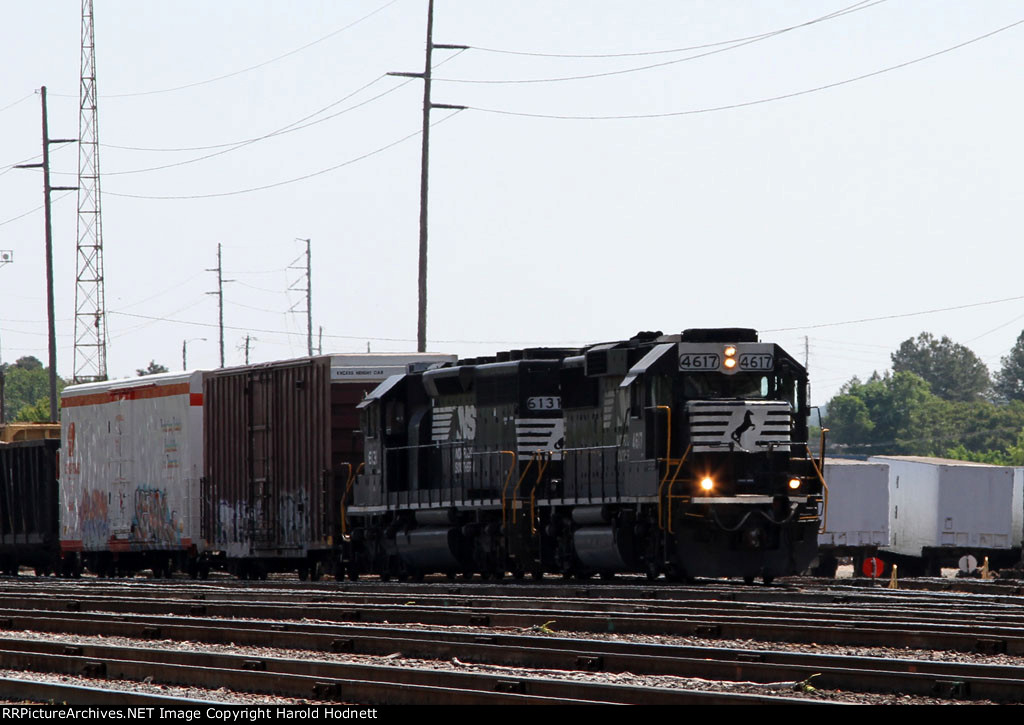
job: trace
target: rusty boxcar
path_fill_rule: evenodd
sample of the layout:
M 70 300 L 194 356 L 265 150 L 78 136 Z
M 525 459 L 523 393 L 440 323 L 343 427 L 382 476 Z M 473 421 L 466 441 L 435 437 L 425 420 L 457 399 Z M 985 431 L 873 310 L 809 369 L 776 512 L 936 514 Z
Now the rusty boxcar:
M 321 576 L 324 572 L 335 573 L 335 544 L 340 538 L 340 506 L 345 487 L 363 458 L 357 405 L 366 393 L 389 376 L 456 360 L 454 355 L 414 354 L 346 354 L 317 356 L 206 372 L 204 383 L 204 427 L 205 471 L 202 490 L 202 536 L 209 548 L 210 564 L 223 566 L 244 578 L 261 578 L 274 571 L 297 571 L 301 578 Z

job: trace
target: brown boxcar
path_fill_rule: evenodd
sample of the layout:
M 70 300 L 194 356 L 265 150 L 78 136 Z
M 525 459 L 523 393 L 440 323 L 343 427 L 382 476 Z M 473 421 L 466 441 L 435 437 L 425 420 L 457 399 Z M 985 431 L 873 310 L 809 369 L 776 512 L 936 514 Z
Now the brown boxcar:
M 347 354 L 320 356 L 213 371 L 204 378 L 204 427 L 205 473 L 203 481 L 202 535 L 212 556 L 222 558 L 227 568 L 245 578 L 264 576 L 271 571 L 298 571 L 300 577 L 334 571 L 335 559 L 332 552 L 340 534 L 340 501 L 349 476 L 363 459 L 357 405 L 365 394 L 390 375 L 408 372 L 410 365 L 421 366 L 454 361 L 455 356 L 423 354 Z
M 3 573 L 16 575 L 20 565 L 35 567 L 37 574 L 51 573 L 57 568 L 59 553 L 58 526 L 58 461 L 60 441 L 52 439 L 0 444 L 0 569 Z

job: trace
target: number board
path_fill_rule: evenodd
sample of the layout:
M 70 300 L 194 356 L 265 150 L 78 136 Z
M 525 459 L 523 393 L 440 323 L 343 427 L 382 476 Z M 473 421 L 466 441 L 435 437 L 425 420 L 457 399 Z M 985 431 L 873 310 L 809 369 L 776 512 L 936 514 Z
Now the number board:
M 679 370 L 716 370 L 720 367 L 721 359 L 719 355 L 715 353 L 697 353 L 693 354 L 685 353 L 679 357 Z
M 724 365 L 726 344 L 692 343 L 680 343 L 678 350 L 678 370 L 690 372 L 720 372 L 728 374 L 739 372 L 768 372 L 773 370 L 775 365 L 774 354 L 774 345 L 762 343 L 735 344 L 730 347 L 736 347 L 736 365 L 730 369 Z
M 531 411 L 556 410 L 561 410 L 561 402 L 559 396 L 542 396 L 540 397 L 531 397 L 527 399 L 527 409 Z

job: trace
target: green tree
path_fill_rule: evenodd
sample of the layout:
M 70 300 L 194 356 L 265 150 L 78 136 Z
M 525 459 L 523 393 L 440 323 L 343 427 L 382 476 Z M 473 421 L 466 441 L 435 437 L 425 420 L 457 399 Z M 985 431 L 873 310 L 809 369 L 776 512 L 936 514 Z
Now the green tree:
M 34 404 L 22 406 L 13 420 L 16 422 L 49 422 L 50 410 L 49 396 L 40 397 Z M 60 402 L 58 398 L 58 411 L 60 406 Z
M 155 363 L 155 361 L 151 360 L 148 366 L 144 369 L 137 369 L 137 376 L 143 376 L 169 372 L 168 368 L 162 365 Z
M 31 361 L 39 362 L 33 358 L 21 358 L 13 365 L 6 367 L 4 390 L 6 417 L 8 421 L 28 420 L 20 416 L 22 409 L 34 406 L 41 399 L 46 401 L 45 414 L 40 420 L 45 421 L 49 419 L 49 369 L 34 365 Z M 66 382 L 58 377 L 57 382 L 58 393 L 65 387 Z M 28 360 L 28 365 L 22 362 Z
M 1001 359 L 1001 368 L 995 377 L 994 390 L 997 396 L 1006 401 L 1024 401 L 1024 331 L 1022 331 L 1008 355 Z
M 907 372 L 913 373 L 929 383 L 932 393 L 945 400 L 970 402 L 981 400 L 990 392 L 991 384 L 989 373 L 985 365 L 969 348 L 954 342 L 945 336 L 938 340 L 931 333 L 923 332 L 915 339 L 911 338 L 903 342 L 897 351 L 891 355 L 894 373 Z

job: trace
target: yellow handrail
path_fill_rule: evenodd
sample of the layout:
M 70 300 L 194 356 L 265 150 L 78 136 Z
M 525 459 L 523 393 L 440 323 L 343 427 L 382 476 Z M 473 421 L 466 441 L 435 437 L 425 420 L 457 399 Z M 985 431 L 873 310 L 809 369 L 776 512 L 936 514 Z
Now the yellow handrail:
M 347 532 L 346 503 L 347 496 L 350 492 L 355 479 L 364 468 L 366 462 L 362 462 L 353 474 L 351 463 L 343 463 L 342 465 L 348 467 L 348 476 L 340 504 L 342 540 L 349 541 L 349 536 Z
M 654 407 L 659 410 L 665 410 L 667 414 L 666 453 L 666 460 L 671 462 L 671 431 L 672 411 L 670 406 L 660 405 Z M 661 481 L 662 485 L 668 477 L 668 465 L 667 463 L 665 475 Z
M 506 523 L 506 498 L 507 488 L 512 478 L 518 459 L 517 453 L 512 451 L 505 450 L 495 451 L 500 454 L 511 456 L 512 460 L 502 491 L 502 523 L 504 527 Z
M 827 518 L 828 498 L 829 494 L 828 487 L 823 475 L 822 470 L 817 461 L 812 456 L 808 445 L 807 447 L 807 455 L 817 476 L 823 487 L 823 498 L 822 521 L 821 527 L 819 533 L 827 532 Z
M 671 505 L 672 489 L 684 462 L 687 458 L 692 449 L 692 444 L 689 444 L 684 454 L 679 461 L 673 474 L 669 485 L 668 496 L 668 503 L 667 524 L 669 533 L 672 533 L 671 522 Z M 665 526 L 662 522 L 662 491 L 667 480 L 670 461 L 666 461 L 666 474 L 659 486 L 658 499 L 658 515 L 659 529 L 664 530 Z
M 536 492 L 542 481 L 545 472 L 552 459 L 552 452 L 548 451 L 541 451 L 542 455 L 546 458 L 543 466 L 539 466 L 538 475 L 537 480 L 534 487 L 531 491 L 530 498 L 530 515 L 531 535 L 537 535 L 536 522 L 536 512 L 535 508 Z
M 539 450 L 530 455 L 532 456 L 523 470 L 519 478 L 513 491 L 512 498 L 513 501 L 518 500 L 518 492 L 535 459 L 537 458 L 540 452 Z M 517 520 L 517 509 L 513 504 L 513 525 Z

